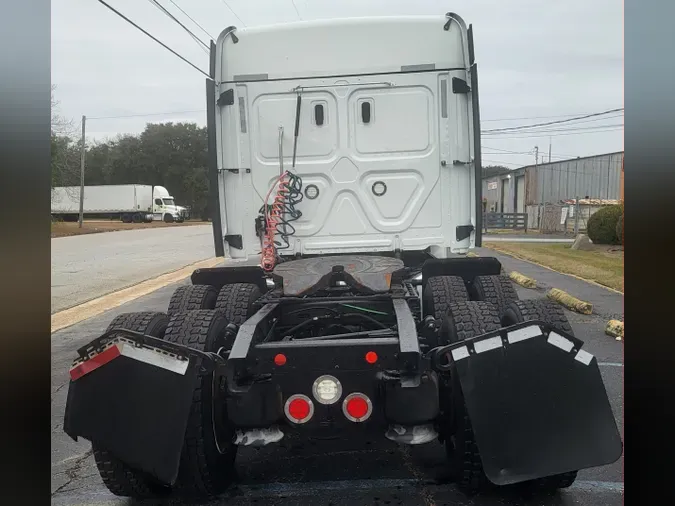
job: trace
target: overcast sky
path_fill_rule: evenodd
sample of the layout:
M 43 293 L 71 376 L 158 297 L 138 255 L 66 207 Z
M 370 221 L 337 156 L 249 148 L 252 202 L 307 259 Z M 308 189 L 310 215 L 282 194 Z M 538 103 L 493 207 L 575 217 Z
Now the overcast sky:
M 551 121 L 623 107 L 623 1 L 617 0 L 459 0 L 451 2 L 429 0 L 293 0 L 269 0 L 172 0 L 157 0 L 205 41 L 208 36 L 175 7 L 179 6 L 215 38 L 227 25 L 249 26 L 305 20 L 374 15 L 442 14 L 452 10 L 474 25 L 483 130 Z M 88 140 L 101 140 L 122 133 L 140 133 L 147 122 L 188 121 L 206 124 L 204 77 L 95 0 L 52 0 L 52 82 L 55 86 L 60 114 L 79 123 L 82 114 L 87 115 Z M 534 162 L 534 145 L 547 156 L 551 139 L 553 160 L 623 150 L 623 115 L 608 116 L 549 127 L 550 132 L 483 135 L 484 165 L 501 164 L 513 168 Z M 207 72 L 208 56 L 190 36 L 147 0 L 106 0 L 109 4 Z M 139 117 L 108 118 L 131 115 Z

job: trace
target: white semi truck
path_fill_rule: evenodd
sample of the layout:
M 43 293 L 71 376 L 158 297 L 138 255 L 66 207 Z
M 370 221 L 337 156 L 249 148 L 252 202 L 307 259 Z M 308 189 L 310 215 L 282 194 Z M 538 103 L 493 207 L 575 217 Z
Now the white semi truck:
M 614 463 L 622 455 L 622 442 L 596 359 L 575 333 L 561 307 L 546 298 L 522 300 L 496 257 L 465 255 L 481 242 L 482 206 L 478 90 L 472 31 L 456 13 L 443 16 L 362 18 L 225 29 L 211 47 L 210 78 L 207 82 L 207 114 L 212 222 L 217 256 L 232 258 L 224 266 L 194 270 L 190 283 L 177 288 L 163 313 L 155 309 L 118 315 L 103 334 L 79 349 L 72 366 L 63 430 L 72 437 L 88 439 L 104 485 L 115 495 L 138 498 L 205 497 L 222 495 L 237 477 L 235 458 L 250 446 L 278 445 L 275 452 L 289 451 L 289 464 L 300 469 L 306 462 L 292 460 L 292 450 L 309 439 L 388 440 L 400 445 L 445 446 L 447 471 L 460 489 L 473 493 L 516 484 L 525 491 L 550 491 L 571 486 L 580 470 Z
M 117 218 L 126 223 L 136 223 L 156 221 L 173 222 L 182 222 L 184 218 L 183 208 L 176 206 L 173 198 L 165 187 L 148 185 L 131 184 L 127 185 L 105 185 L 85 186 L 83 212 L 85 217 L 112 218 Z M 80 187 L 53 187 L 51 198 L 51 213 L 54 218 L 61 219 L 65 221 L 74 221 L 78 219 L 80 202 Z

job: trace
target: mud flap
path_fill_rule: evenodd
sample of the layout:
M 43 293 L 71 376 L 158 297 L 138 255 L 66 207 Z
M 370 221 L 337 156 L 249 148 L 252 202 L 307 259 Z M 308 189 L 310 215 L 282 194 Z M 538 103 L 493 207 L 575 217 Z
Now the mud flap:
M 73 438 L 83 437 L 100 448 L 105 449 L 132 468 L 148 473 L 164 483 L 171 485 L 175 482 L 194 390 L 198 380 L 201 360 L 187 353 L 181 354 L 172 346 L 172 352 L 139 344 L 125 339 L 106 342 L 105 349 L 88 355 L 87 359 L 76 362 L 72 368 L 64 421 L 64 431 Z M 145 340 L 161 341 L 145 336 Z
M 451 352 L 486 475 L 496 485 L 506 485 L 612 463 L 622 455 L 622 443 L 595 357 L 582 349 L 583 342 L 569 335 L 552 329 L 543 322 L 526 322 L 446 347 Z

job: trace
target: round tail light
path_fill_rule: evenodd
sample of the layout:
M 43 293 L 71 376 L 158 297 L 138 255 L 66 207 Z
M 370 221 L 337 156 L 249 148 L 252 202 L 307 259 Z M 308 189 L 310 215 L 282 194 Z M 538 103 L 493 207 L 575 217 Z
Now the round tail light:
M 284 410 L 287 417 L 290 421 L 296 424 L 303 424 L 310 420 L 314 413 L 314 406 L 311 400 L 306 396 L 301 394 L 297 394 L 289 397 L 285 403 Z
M 364 394 L 356 392 L 349 395 L 343 400 L 343 412 L 346 418 L 354 422 L 362 422 L 368 419 L 372 413 L 372 404 L 369 398 Z

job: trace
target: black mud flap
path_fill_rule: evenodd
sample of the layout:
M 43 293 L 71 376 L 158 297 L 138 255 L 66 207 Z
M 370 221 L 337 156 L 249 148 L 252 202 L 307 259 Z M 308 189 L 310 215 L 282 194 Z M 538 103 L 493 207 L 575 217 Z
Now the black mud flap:
M 108 340 L 102 336 L 80 351 L 87 356 L 75 362 L 72 368 L 64 420 L 64 431 L 73 438 L 81 437 L 106 450 L 130 467 L 148 473 L 164 483 L 171 485 L 175 482 L 194 390 L 202 367 L 202 359 L 179 346 L 146 336 L 140 339 L 144 344 L 139 344 L 136 333 L 125 332 L 130 338 L 115 338 Z
M 526 322 L 470 339 L 460 343 L 437 349 L 433 361 L 443 369 L 449 369 L 453 365 L 458 376 L 485 472 L 489 480 L 498 485 L 506 485 L 612 463 L 619 459 L 622 453 L 622 443 L 601 376 L 596 358 L 582 349 L 583 342 L 567 334 L 553 330 L 544 322 Z M 454 359 L 449 363 L 445 357 L 448 350 Z

